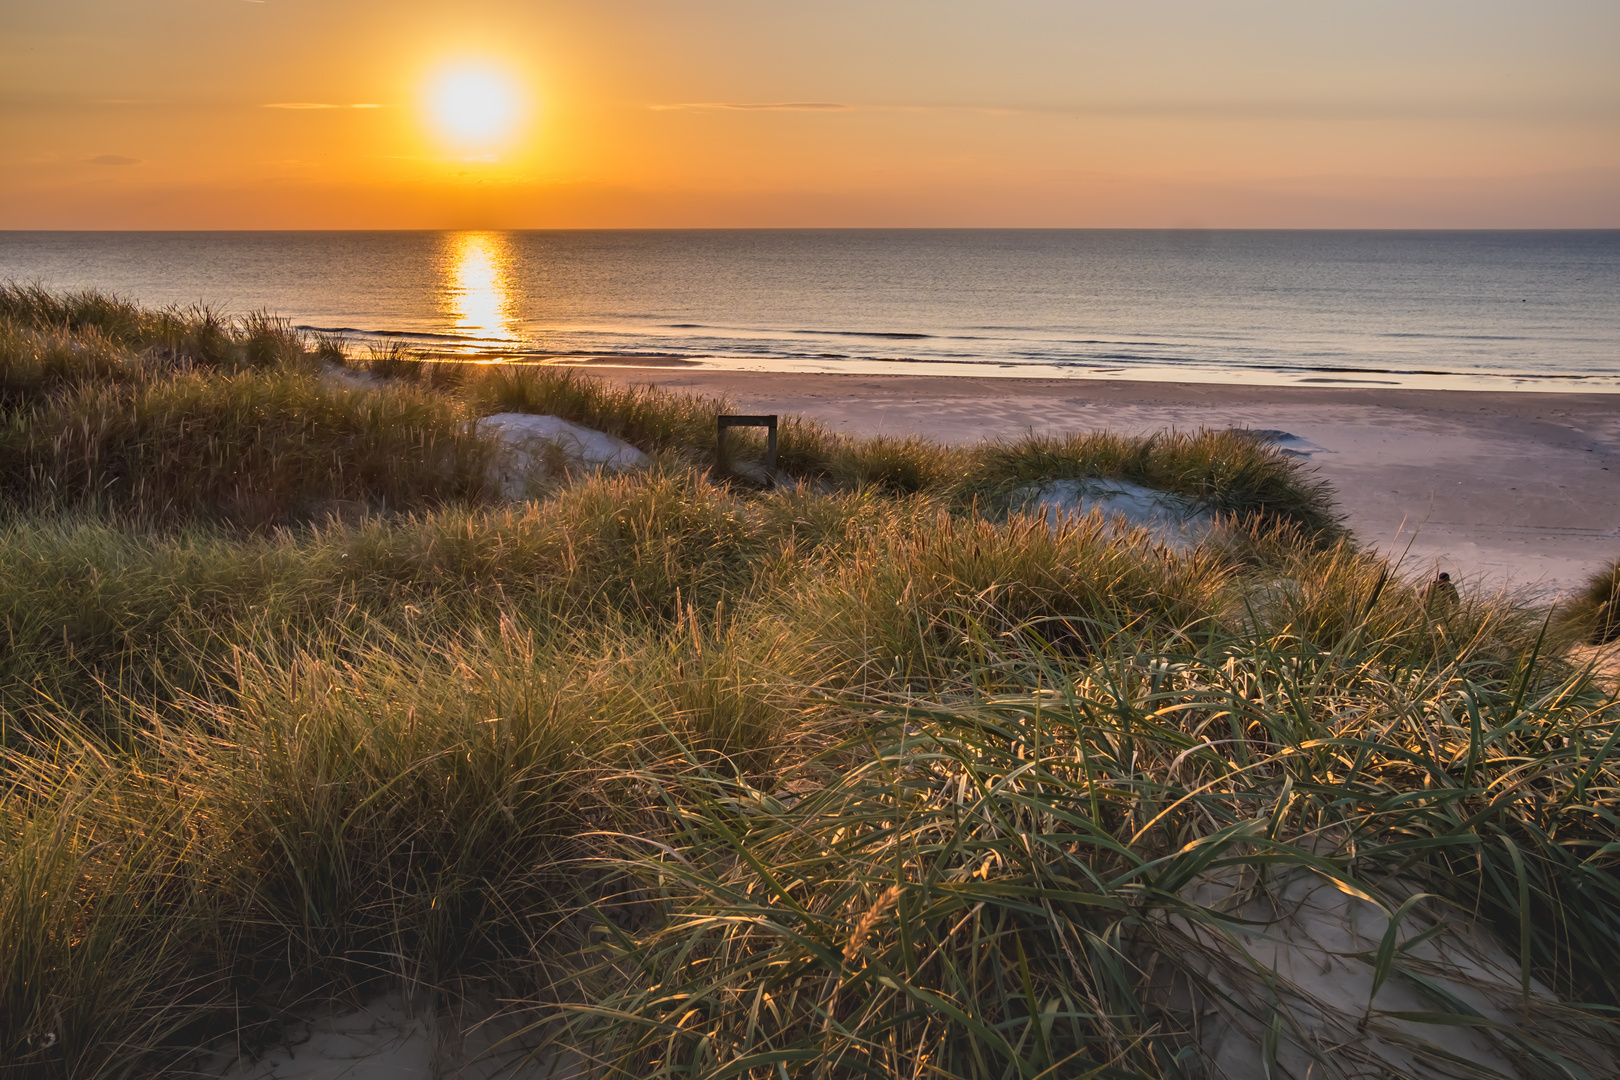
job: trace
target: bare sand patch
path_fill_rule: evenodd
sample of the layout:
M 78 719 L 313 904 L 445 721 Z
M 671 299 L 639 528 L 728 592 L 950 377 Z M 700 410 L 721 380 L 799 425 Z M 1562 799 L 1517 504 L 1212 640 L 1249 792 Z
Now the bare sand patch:
M 394 990 L 358 1004 L 311 1009 L 305 1017 L 288 1024 L 280 1039 L 255 1056 L 214 1050 L 212 1069 L 205 1063 L 199 1074 L 225 1080 L 531 1080 L 562 1080 L 583 1075 L 579 1063 L 538 1049 L 540 1040 L 530 1025 L 532 1018 L 508 1015 L 495 1010 L 446 1009 L 429 994 L 408 995 Z
M 513 413 L 499 413 L 477 420 L 476 428 L 480 435 L 496 440 L 498 447 L 490 462 L 488 476 L 490 483 L 508 499 L 522 499 L 532 482 L 573 468 L 621 470 L 646 464 L 649 460 L 641 451 L 615 437 L 554 416 Z
M 1053 526 L 1097 512 L 1116 527 L 1145 529 L 1157 542 L 1182 550 L 1193 548 L 1208 534 L 1214 523 L 1214 515 L 1198 507 L 1185 497 L 1122 480 L 1095 480 L 1061 479 L 1013 492 L 1013 503 L 1045 515 Z
M 1587 1060 L 1601 1060 L 1602 1051 L 1561 1026 L 1558 997 L 1535 979 L 1523 979 L 1519 962 L 1478 918 L 1436 901 L 1415 907 L 1392 927 L 1389 912 L 1313 875 L 1297 873 L 1267 882 L 1228 869 L 1205 875 L 1182 893 L 1195 907 L 1223 913 L 1230 924 L 1195 923 L 1178 914 L 1158 913 L 1151 920 L 1156 950 L 1174 949 L 1198 979 L 1179 976 L 1155 987 L 1161 999 L 1196 1013 L 1196 1040 L 1220 1075 L 1229 1078 L 1268 1076 L 1267 1043 L 1283 1076 L 1307 1077 L 1320 1074 L 1319 1054 L 1352 1076 L 1395 1076 L 1433 1080 L 1475 1075 L 1524 1076 L 1522 1042 L 1536 1040 Z M 1437 1020 L 1443 1002 L 1461 1003 L 1462 1011 L 1483 1021 L 1475 1028 Z M 1387 949 L 1389 966 L 1381 979 L 1376 960 Z

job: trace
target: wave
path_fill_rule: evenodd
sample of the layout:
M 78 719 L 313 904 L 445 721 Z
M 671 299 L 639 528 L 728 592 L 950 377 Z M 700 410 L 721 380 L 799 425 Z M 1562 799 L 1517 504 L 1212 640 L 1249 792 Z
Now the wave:
M 1610 372 L 1547 372 L 1456 367 L 1345 363 L 1343 354 L 1331 349 L 1302 350 L 1286 358 L 1242 354 L 1271 350 L 1181 342 L 1135 341 L 1101 338 L 1066 338 L 1036 342 L 1001 339 L 985 349 L 945 344 L 995 340 L 963 335 L 855 330 L 776 330 L 694 323 L 658 323 L 661 330 L 700 331 L 681 335 L 649 333 L 646 325 L 536 329 L 532 338 L 512 340 L 445 331 L 389 329 L 301 323 L 297 330 L 419 343 L 428 354 L 453 359 L 598 365 L 727 367 L 778 364 L 791 371 L 798 365 L 875 365 L 902 368 L 930 366 L 945 370 L 1047 369 L 1057 374 L 1112 376 L 1173 370 L 1265 373 L 1299 383 L 1354 382 L 1397 386 L 1410 379 L 1459 380 L 1476 383 L 1602 384 L 1614 380 Z M 917 355 L 867 355 L 796 348 L 791 343 L 797 337 L 937 342 Z M 1451 340 L 1512 341 L 1509 335 L 1422 334 L 1406 332 L 1378 336 Z
M 1400 339 L 1476 341 L 1496 341 L 1500 342 L 1529 341 L 1534 339 L 1521 335 L 1504 335 L 1414 332 L 1386 332 L 1376 335 L 1381 338 Z
M 898 332 L 850 330 L 754 327 L 743 327 L 690 323 L 666 323 L 659 326 L 663 329 L 712 330 L 765 335 L 844 336 L 883 339 L 919 340 L 936 338 L 941 335 L 916 332 Z
M 352 327 L 328 327 L 306 324 L 296 324 L 293 329 L 306 332 L 359 334 L 372 337 L 407 339 L 420 339 L 493 344 L 509 344 L 508 339 L 484 337 L 446 332 L 440 332 L 413 330 L 389 330 Z
M 804 335 L 847 336 L 883 339 L 921 340 L 935 338 L 933 334 L 910 332 L 889 332 L 849 330 L 799 329 L 785 332 Z

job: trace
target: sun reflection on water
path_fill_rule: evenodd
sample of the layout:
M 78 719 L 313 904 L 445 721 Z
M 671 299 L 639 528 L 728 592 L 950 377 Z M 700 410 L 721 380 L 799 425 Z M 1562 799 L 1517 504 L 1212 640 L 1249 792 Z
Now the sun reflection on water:
M 456 233 L 448 237 L 449 245 L 447 273 L 443 287 L 455 330 L 468 336 L 506 341 L 516 339 L 509 292 L 511 260 L 507 238 L 502 232 Z

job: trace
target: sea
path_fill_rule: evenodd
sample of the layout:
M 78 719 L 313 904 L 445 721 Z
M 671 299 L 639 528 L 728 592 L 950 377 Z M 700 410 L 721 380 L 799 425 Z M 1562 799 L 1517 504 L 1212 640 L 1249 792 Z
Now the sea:
M 0 232 L 0 280 L 58 290 L 97 289 L 153 306 L 272 313 L 310 335 L 341 339 L 352 354 L 394 343 L 440 358 L 771 371 L 919 374 L 1620 393 L 1620 230 L 1520 231 L 954 230 L 724 230 L 276 232 Z

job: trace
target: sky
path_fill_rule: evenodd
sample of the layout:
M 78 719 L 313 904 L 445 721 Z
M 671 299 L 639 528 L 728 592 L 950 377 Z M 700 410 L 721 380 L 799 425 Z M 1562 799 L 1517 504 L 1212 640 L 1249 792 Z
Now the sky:
M 525 228 L 624 227 L 955 227 L 1620 228 L 1620 2 L 1599 0 L 460 0 L 6 0 L 0 7 L 0 229 Z

